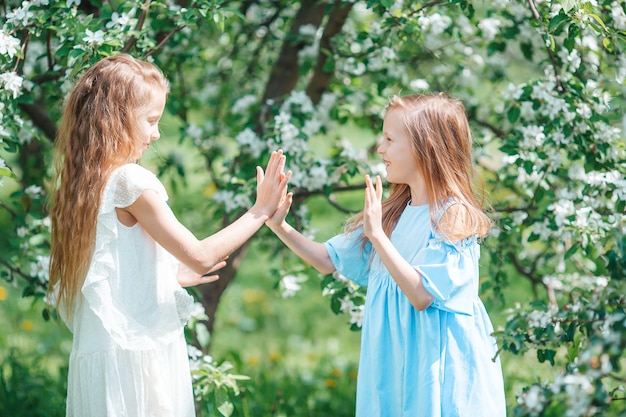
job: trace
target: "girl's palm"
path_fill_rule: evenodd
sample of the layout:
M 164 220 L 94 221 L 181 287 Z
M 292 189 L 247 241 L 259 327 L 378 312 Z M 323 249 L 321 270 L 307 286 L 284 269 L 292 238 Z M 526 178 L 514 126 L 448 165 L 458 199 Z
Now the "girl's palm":
M 257 167 L 257 200 L 255 205 L 261 209 L 264 214 L 271 216 L 284 198 L 291 172 L 283 173 L 286 159 L 281 150 L 272 153 L 265 172 L 261 167 Z

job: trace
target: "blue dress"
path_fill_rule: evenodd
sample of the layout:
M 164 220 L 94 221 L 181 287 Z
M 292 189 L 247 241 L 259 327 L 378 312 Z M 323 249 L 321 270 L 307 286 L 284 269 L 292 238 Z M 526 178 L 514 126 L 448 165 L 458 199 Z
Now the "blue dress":
M 361 250 L 361 230 L 336 236 L 324 243 L 337 272 L 367 288 L 362 331 L 361 349 L 357 387 L 356 417 L 504 417 L 506 413 L 502 373 L 499 358 L 494 359 L 497 350 L 496 341 L 491 335 L 493 327 L 483 304 L 478 296 L 479 283 L 478 264 L 480 254 L 477 238 L 469 238 L 461 242 L 451 243 L 438 238 L 432 230 L 428 205 L 416 206 L 407 205 L 392 234 L 391 241 L 405 259 L 422 275 L 425 288 L 434 298 L 433 304 L 421 312 L 414 308 L 376 255 L 370 260 L 372 247 L 370 242 Z

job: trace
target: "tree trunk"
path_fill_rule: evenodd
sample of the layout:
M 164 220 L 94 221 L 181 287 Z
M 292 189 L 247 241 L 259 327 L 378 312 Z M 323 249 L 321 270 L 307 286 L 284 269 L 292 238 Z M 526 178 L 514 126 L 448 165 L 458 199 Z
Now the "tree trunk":
M 228 286 L 234 280 L 239 266 L 248 246 L 248 241 L 244 245 L 230 255 L 226 267 L 218 271 L 220 279 L 212 283 L 206 284 L 198 287 L 202 295 L 201 302 L 209 318 L 205 323 L 209 333 L 213 334 L 217 308 L 221 297 Z
M 273 67 L 263 97 L 262 103 L 264 103 L 269 99 L 282 97 L 294 89 L 299 77 L 298 52 L 307 44 L 297 40 L 299 36 L 300 28 L 305 25 L 311 25 L 319 27 L 324 17 L 327 4 L 325 2 L 317 0 L 303 0 L 300 9 L 294 18 L 291 28 L 284 41 L 278 58 Z
M 310 80 L 306 92 L 314 104 L 318 104 L 323 93 L 327 91 L 334 72 L 325 69 L 332 46 L 331 41 L 334 36 L 341 32 L 343 26 L 352 8 L 354 3 L 348 3 L 342 4 L 342 1 L 336 0 L 325 27 L 320 42 L 316 66 L 313 75 Z
M 270 99 L 282 98 L 291 92 L 297 84 L 300 75 L 298 59 L 298 53 L 306 44 L 297 40 L 301 27 L 305 25 L 313 25 L 318 28 L 323 20 L 328 6 L 326 2 L 317 0 L 303 0 L 298 12 L 293 20 L 291 28 L 284 41 L 279 54 L 271 71 L 262 100 L 264 104 Z M 329 17 L 322 40 L 315 72 L 307 90 L 316 103 L 327 89 L 333 73 L 323 71 L 327 58 L 321 49 L 330 50 L 330 38 L 340 32 L 353 4 L 342 4 L 337 0 L 333 6 L 332 13 Z M 206 324 L 209 333 L 214 333 L 218 304 L 225 290 L 235 278 L 240 263 L 246 251 L 249 241 L 230 256 L 226 267 L 219 272 L 220 277 L 218 281 L 200 287 L 202 298 L 201 302 L 209 318 Z M 262 114 L 268 109 L 263 109 L 256 119 L 260 122 L 257 127 L 258 133 L 264 131 L 264 123 L 266 114 Z

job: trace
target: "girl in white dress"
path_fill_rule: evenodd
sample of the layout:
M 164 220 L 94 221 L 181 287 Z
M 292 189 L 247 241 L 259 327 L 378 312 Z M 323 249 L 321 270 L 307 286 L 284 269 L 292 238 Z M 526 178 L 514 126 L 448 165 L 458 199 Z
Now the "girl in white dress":
M 59 313 L 74 335 L 69 367 L 67 417 L 193 417 L 195 413 L 187 350 L 183 331 L 193 300 L 182 287 L 201 284 L 219 279 L 213 273 L 225 265 L 225 259 L 252 236 L 274 212 L 281 198 L 285 195 L 290 173 L 283 173 L 285 161 L 282 151 L 273 152 L 265 172 L 257 167 L 257 200 L 250 210 L 232 224 L 213 235 L 200 241 L 178 221 L 167 204 L 168 195 L 156 176 L 136 163 L 152 142 L 160 137 L 158 124 L 163 112 L 170 85 L 155 65 L 122 54 L 102 60 L 87 70 L 76 84 L 67 101 L 57 140 L 57 187 L 51 211 L 52 227 L 49 294 L 56 300 Z

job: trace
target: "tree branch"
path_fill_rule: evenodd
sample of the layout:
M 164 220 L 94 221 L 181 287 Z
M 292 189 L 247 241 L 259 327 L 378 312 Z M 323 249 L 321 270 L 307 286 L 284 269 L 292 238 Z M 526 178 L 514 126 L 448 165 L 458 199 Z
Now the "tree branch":
M 143 26 L 145 22 L 147 16 L 151 1 L 147 0 L 141 7 L 141 12 L 137 23 L 134 29 L 139 32 Z M 121 52 L 128 53 L 136 43 L 137 39 L 135 36 L 131 36 L 122 49 Z
M 566 90 L 562 83 L 561 78 L 559 72 L 558 62 L 554 53 L 550 47 L 546 45 L 546 50 L 548 54 L 551 64 L 553 68 L 557 85 L 558 90 L 562 92 Z M 534 0 L 528 0 L 530 8 L 534 18 L 539 21 L 542 19 L 538 11 Z
M 183 29 L 186 26 L 182 25 L 184 26 L 178 26 L 173 30 L 166 35 L 157 45 L 156 47 L 144 54 L 143 59 L 147 58 L 163 47 L 172 36 L 176 33 Z
M 20 276 L 30 283 L 32 283 L 36 280 L 31 276 L 27 274 L 26 274 L 19 269 L 12 266 L 9 262 L 2 258 L 0 258 L 0 265 L 4 265 L 9 271 L 11 277 L 15 274 Z
M 57 132 L 57 127 L 55 122 L 50 117 L 44 106 L 40 103 L 19 103 L 19 107 L 28 115 L 35 126 L 42 130 L 47 138 L 52 142 L 55 140 Z

